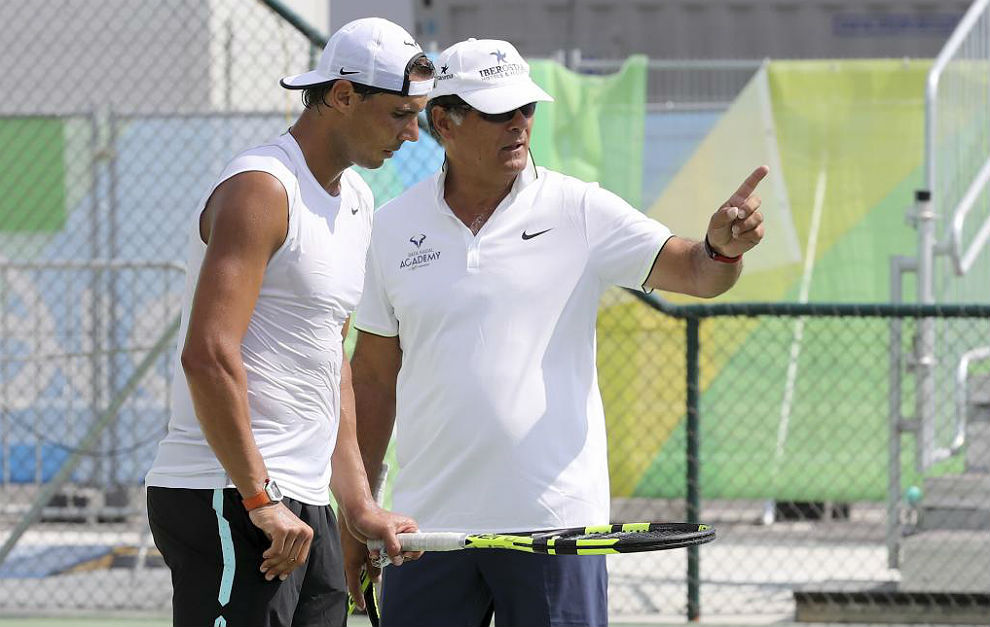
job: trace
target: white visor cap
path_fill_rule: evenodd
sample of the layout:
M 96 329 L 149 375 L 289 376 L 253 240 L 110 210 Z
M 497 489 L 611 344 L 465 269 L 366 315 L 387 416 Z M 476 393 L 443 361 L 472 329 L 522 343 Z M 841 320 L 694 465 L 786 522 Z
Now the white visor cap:
M 390 91 L 402 95 L 416 96 L 429 94 L 434 84 L 434 79 L 410 81 L 407 70 L 413 59 L 424 54 L 421 47 L 405 29 L 383 18 L 362 18 L 348 23 L 333 34 L 326 45 L 315 70 L 301 74 L 282 78 L 279 84 L 288 89 L 303 89 L 335 80 L 344 79 L 357 83 Z
M 552 102 L 553 98 L 531 80 L 529 73 L 529 66 L 512 44 L 501 40 L 471 38 L 453 45 L 446 49 L 436 59 L 437 74 L 436 85 L 430 95 L 431 99 L 446 95 L 456 95 L 480 112 L 494 114 L 507 112 L 532 102 Z

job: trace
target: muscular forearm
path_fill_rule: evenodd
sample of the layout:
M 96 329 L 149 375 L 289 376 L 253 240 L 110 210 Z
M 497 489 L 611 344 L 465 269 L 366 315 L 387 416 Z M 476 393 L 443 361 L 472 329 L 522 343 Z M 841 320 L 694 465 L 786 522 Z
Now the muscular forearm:
M 221 464 L 241 494 L 245 498 L 260 492 L 267 478 L 267 469 L 253 437 L 247 399 L 246 376 L 239 360 L 232 357 L 203 358 L 189 352 L 183 352 L 182 365 L 191 394 L 196 414 L 205 437 Z
M 378 475 L 392 436 L 392 428 L 395 423 L 395 390 L 390 394 L 384 389 L 369 382 L 354 385 L 358 413 L 361 417 L 361 427 L 358 431 L 358 441 L 368 478 L 372 483 L 378 480 Z
M 394 384 L 390 386 L 381 384 L 357 374 L 354 386 L 357 412 L 360 417 L 360 428 L 357 434 L 357 438 L 367 475 L 371 483 L 376 482 L 392 433 L 395 416 L 395 403 Z
M 338 428 L 337 440 L 332 459 L 332 471 L 331 488 L 339 505 L 347 512 L 356 512 L 372 505 L 372 499 L 356 435 L 354 392 L 349 362 L 345 357 L 342 368 L 340 422 Z

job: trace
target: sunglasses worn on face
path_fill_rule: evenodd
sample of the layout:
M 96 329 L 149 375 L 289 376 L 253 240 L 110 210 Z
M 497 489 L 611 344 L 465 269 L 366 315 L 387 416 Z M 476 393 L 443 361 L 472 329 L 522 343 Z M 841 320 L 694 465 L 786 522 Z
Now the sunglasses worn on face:
M 534 115 L 537 102 L 531 102 L 515 109 L 503 113 L 491 114 L 482 112 L 468 105 L 464 105 L 458 108 L 476 111 L 481 118 L 487 122 L 501 124 L 505 123 L 513 119 L 517 111 L 521 112 L 524 117 L 528 119 Z

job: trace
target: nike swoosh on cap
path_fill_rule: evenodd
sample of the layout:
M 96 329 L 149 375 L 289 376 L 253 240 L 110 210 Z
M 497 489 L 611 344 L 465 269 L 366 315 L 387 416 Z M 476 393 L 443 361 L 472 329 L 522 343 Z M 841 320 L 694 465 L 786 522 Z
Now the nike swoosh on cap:
M 359 71 L 346 71 L 342 66 L 339 73 L 342 75 L 348 75 L 357 74 L 361 72 Z
M 530 234 L 524 230 L 522 234 L 522 240 L 528 240 L 543 234 L 553 229 L 553 227 L 547 229 Z

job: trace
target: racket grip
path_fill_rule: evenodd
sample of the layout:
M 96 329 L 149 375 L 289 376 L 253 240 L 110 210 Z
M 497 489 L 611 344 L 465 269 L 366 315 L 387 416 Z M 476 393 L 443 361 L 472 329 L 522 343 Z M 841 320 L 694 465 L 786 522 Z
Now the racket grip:
M 467 534 L 454 532 L 435 532 L 433 533 L 401 533 L 397 535 L 403 551 L 445 551 L 458 550 L 464 548 Z M 384 554 L 384 544 L 382 540 L 375 540 L 369 539 L 367 545 L 369 550 L 381 550 Z

